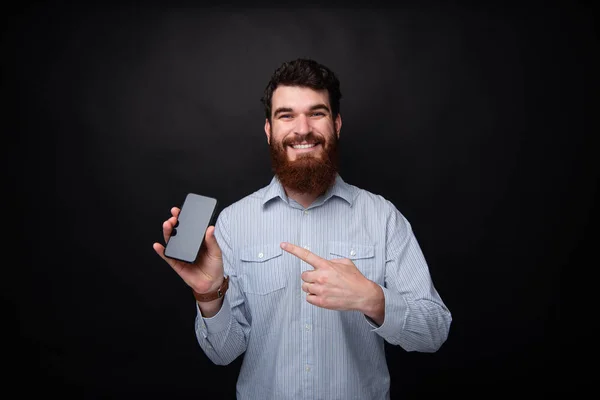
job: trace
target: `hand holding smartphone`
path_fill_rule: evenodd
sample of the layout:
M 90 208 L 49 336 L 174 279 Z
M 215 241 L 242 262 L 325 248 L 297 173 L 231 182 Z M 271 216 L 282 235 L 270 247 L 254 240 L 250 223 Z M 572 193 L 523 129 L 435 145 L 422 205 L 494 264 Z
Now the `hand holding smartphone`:
M 188 193 L 180 210 L 177 222 L 165 247 L 165 256 L 176 260 L 192 263 L 196 260 L 201 246 L 204 240 L 207 228 L 209 227 L 215 213 L 217 204 L 217 199 L 193 193 Z

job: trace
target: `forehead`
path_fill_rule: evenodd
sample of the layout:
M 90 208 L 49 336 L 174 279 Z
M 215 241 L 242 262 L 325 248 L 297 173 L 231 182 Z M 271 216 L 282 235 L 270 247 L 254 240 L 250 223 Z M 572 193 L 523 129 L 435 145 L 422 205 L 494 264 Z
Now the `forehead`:
M 309 107 L 316 104 L 326 104 L 330 109 L 329 98 L 327 90 L 315 90 L 307 87 L 291 86 L 280 86 L 273 92 L 272 99 L 272 109 L 275 110 L 278 108 L 283 107 L 295 109 L 301 109 Z

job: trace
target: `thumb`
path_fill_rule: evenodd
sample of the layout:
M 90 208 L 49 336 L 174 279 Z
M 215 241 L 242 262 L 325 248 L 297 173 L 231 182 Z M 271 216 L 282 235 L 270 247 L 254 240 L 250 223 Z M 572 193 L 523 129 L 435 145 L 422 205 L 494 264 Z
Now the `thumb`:
M 207 252 L 210 257 L 218 258 L 222 258 L 221 250 L 214 234 L 215 228 L 214 226 L 209 226 L 206 232 L 205 236 L 205 240 L 206 248 Z

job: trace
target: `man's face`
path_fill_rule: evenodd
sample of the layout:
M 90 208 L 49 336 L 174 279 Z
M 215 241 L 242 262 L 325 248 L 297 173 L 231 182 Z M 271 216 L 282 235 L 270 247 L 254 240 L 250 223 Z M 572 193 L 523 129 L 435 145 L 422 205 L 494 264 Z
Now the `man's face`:
M 267 119 L 265 123 L 265 130 L 270 147 L 274 171 L 286 187 L 302 193 L 322 192 L 333 182 L 337 169 L 337 142 L 341 126 L 341 118 L 338 114 L 334 121 L 327 91 L 316 91 L 310 88 L 291 86 L 279 86 L 274 92 L 272 98 L 272 109 L 271 122 Z

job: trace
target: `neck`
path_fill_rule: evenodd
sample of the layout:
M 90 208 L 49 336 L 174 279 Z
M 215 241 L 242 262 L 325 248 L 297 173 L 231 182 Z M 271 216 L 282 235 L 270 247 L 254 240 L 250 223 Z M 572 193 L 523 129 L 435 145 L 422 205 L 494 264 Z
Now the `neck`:
M 321 193 L 302 193 L 296 192 L 286 187 L 283 187 L 288 197 L 294 200 L 304 207 L 304 208 L 308 208 Z

